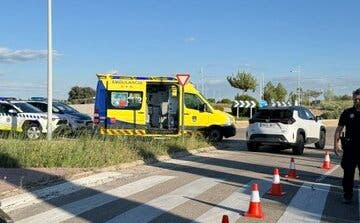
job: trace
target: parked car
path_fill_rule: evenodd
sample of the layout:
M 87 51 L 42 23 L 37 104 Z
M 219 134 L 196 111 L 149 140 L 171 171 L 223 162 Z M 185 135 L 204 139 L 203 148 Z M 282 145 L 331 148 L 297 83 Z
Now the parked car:
M 58 101 L 54 101 L 53 104 L 53 109 L 52 111 L 59 116 L 64 118 L 68 121 L 69 125 L 73 131 L 75 131 L 93 127 L 93 123 L 92 118 L 88 115 L 81 113 L 75 109 L 68 105 L 64 103 Z M 47 112 L 48 106 L 46 101 L 39 101 L 34 100 L 30 101 L 27 101 L 27 103 L 31 104 L 39 109 L 44 112 Z
M 258 150 L 261 145 L 265 145 L 278 146 L 279 149 L 292 148 L 294 154 L 300 155 L 303 154 L 304 149 L 304 145 L 314 143 L 316 148 L 323 149 L 325 145 L 326 131 L 324 124 L 319 119 L 319 117 L 315 117 L 307 108 L 299 106 L 292 107 L 282 107 L 266 108 L 258 110 L 250 120 L 249 118 L 249 126 L 246 134 L 248 142 L 247 141 L 248 150 L 253 151 Z
M 23 132 L 26 137 L 30 139 L 36 139 L 41 138 L 42 134 L 47 133 L 47 115 L 40 110 L 33 106 L 23 101 L 0 101 L 0 131 L 11 132 L 9 131 L 19 132 Z M 67 124 L 67 120 L 63 119 L 56 115 L 52 115 L 52 130 L 55 131 Z

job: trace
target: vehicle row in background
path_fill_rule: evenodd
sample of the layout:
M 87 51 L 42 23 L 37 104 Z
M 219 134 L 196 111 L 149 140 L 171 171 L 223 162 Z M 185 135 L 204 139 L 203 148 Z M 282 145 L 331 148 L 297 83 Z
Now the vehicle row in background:
M 23 133 L 26 138 L 32 139 L 36 139 L 40 138 L 43 134 L 47 133 L 47 114 L 43 112 L 35 107 L 23 101 L 6 101 L 2 100 L 0 103 L 0 131 L 5 133 L 14 132 Z M 67 119 L 63 119 L 58 116 L 54 114 L 52 117 L 52 131 L 55 131 L 63 127 L 68 125 Z

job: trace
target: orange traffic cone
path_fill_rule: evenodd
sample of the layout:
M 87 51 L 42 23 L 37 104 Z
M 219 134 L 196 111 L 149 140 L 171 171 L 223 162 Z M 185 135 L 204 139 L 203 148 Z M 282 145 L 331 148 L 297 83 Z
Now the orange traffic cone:
M 298 176 L 297 175 L 295 165 L 294 158 L 291 158 L 290 166 L 289 169 L 288 174 L 284 177 L 289 178 L 293 178 L 295 179 L 300 177 Z
M 324 158 L 323 164 L 321 168 L 324 169 L 331 169 L 332 167 L 331 163 L 330 162 L 330 158 L 329 153 L 327 150 L 325 154 L 325 160 Z
M 276 168 L 275 167 L 274 172 L 273 181 L 271 190 L 267 193 L 273 196 L 281 196 L 285 194 L 285 192 L 282 192 L 282 188 L 280 182 L 279 170 Z
M 223 215 L 221 223 L 229 223 L 229 219 L 228 215 Z
M 248 211 L 244 214 L 244 217 L 263 218 L 262 210 L 261 206 L 259 193 L 258 189 L 258 185 L 256 183 L 252 185 L 252 191 L 251 198 Z

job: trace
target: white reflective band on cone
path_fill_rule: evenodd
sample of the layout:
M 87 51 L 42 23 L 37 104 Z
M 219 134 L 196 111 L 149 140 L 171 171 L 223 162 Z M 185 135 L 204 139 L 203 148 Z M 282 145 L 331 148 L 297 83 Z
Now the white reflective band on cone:
M 254 202 L 259 203 L 260 201 L 259 191 L 253 191 L 251 195 L 251 202 Z
M 278 175 L 274 175 L 273 178 L 273 183 L 275 184 L 279 184 L 280 182 L 280 176 Z
M 292 162 L 290 164 L 290 169 L 295 169 L 295 164 L 296 163 Z
M 325 161 L 330 162 L 330 159 L 329 154 L 326 154 L 325 159 Z

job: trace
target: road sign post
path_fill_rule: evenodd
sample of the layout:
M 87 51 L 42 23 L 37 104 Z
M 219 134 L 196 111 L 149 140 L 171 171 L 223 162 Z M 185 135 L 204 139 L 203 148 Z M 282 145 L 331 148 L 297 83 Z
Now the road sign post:
M 181 104 L 182 110 L 181 115 L 182 113 L 181 122 L 181 128 L 182 140 L 183 144 L 185 142 L 184 129 L 184 116 L 185 110 L 184 112 L 185 107 L 184 98 L 184 87 L 190 78 L 190 74 L 177 74 L 176 77 L 179 83 L 182 87 L 182 92 L 181 96 L 182 100 Z

